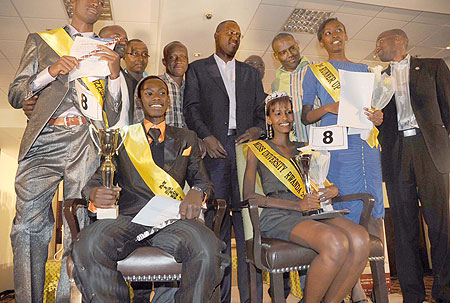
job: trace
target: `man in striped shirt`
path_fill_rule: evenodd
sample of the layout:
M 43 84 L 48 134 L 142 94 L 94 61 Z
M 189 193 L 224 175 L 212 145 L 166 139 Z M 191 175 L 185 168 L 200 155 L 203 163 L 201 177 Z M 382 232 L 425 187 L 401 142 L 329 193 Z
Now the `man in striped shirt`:
M 302 87 L 302 81 L 307 68 L 310 63 L 308 59 L 300 54 L 300 48 L 294 37 L 288 33 L 279 33 L 272 41 L 272 47 L 275 57 L 282 65 L 276 72 L 276 78 L 272 84 L 272 91 L 286 91 L 292 98 L 292 102 L 294 114 L 294 119 L 295 123 L 294 128 L 296 141 L 303 142 L 308 142 L 308 137 L 309 127 L 304 125 L 301 121 L 302 98 L 303 94 Z M 315 103 L 319 102 L 318 98 Z

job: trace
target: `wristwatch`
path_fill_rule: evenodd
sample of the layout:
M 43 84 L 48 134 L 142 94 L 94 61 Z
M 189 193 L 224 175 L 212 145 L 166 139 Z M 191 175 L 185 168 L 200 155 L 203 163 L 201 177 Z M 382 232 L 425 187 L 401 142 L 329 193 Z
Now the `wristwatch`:
M 203 209 L 207 209 L 206 201 L 207 197 L 206 191 L 205 193 L 200 187 L 196 186 L 192 186 L 191 189 L 196 191 L 201 192 L 202 196 L 202 203 L 201 208 Z

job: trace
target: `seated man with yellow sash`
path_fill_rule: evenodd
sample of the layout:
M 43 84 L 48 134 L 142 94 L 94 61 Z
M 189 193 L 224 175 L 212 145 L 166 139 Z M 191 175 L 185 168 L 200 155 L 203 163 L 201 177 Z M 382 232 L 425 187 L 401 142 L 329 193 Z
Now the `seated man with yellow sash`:
M 275 92 L 266 98 L 265 106 L 268 140 L 257 140 L 248 143 L 247 164 L 244 177 L 243 192 L 244 198 L 254 202 L 263 208 L 260 218 L 261 237 L 273 238 L 292 242 L 313 249 L 318 253 L 308 270 L 304 295 L 304 302 L 340 302 L 352 289 L 364 268 L 369 254 L 369 237 L 364 228 L 336 213 L 321 213 L 314 216 L 306 215 L 306 213 L 319 208 L 320 203 L 336 196 L 338 192 L 337 186 L 329 186 L 309 194 L 305 193 L 305 187 L 298 169 L 290 160 L 297 153 L 296 148 L 302 144 L 289 141 L 289 134 L 293 127 L 294 118 L 291 98 L 284 92 Z M 255 194 L 255 186 L 257 179 L 258 174 L 265 195 Z
M 137 248 L 143 246 L 151 246 L 158 247 L 173 255 L 176 260 L 183 263 L 180 287 L 175 295 L 174 302 L 210 302 L 213 291 L 220 283 L 227 258 L 221 253 L 222 243 L 202 222 L 197 220 L 200 214 L 202 203 L 212 191 L 212 185 L 202 161 L 196 134 L 191 131 L 166 125 L 165 114 L 170 103 L 167 86 L 163 80 L 155 76 L 150 76 L 141 80 L 137 87 L 137 97 L 141 99 L 145 115 L 145 122 L 129 126 L 128 135 L 119 151 L 116 176 L 117 186 L 109 189 L 101 185 L 101 171 L 97 172 L 82 191 L 97 208 L 107 208 L 114 204 L 119 191 L 119 215 L 117 219 L 98 220 L 81 231 L 72 248 L 73 270 L 74 279 L 86 302 L 130 302 L 129 290 L 121 274 L 117 269 L 117 261 L 123 259 Z M 161 229 L 147 238 L 137 241 L 138 237 L 151 229 L 131 222 L 132 218 L 157 194 L 171 197 L 181 201 L 179 212 L 181 219 Z M 184 184 L 186 179 L 191 188 L 185 196 L 179 184 Z

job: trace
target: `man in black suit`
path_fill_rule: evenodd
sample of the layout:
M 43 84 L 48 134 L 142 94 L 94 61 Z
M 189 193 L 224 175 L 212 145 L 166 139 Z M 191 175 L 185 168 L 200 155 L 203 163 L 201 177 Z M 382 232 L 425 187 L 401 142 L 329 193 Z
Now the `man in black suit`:
M 215 237 L 214 233 L 198 220 L 202 203 L 212 191 L 212 185 L 202 161 L 197 138 L 194 132 L 166 125 L 164 115 L 170 103 L 167 86 L 161 78 L 150 76 L 143 79 L 136 87 L 143 106 L 145 115 L 145 122 L 129 126 L 127 136 L 119 152 L 117 162 L 116 187 L 110 189 L 101 185 L 101 173 L 99 169 L 83 190 L 83 194 L 98 208 L 107 208 L 114 204 L 118 193 L 120 197 L 118 201 L 120 215 L 114 220 L 98 220 L 81 231 L 72 248 L 73 270 L 74 278 L 85 302 L 129 302 L 130 298 L 129 290 L 121 274 L 117 269 L 117 261 L 123 259 L 138 247 L 145 246 L 152 246 L 161 248 L 174 256 L 176 260 L 183 263 L 181 282 L 174 301 L 178 303 L 191 302 L 213 302 L 212 294 L 221 281 L 223 271 L 228 262 L 227 257 L 221 253 L 223 243 Z M 179 212 L 182 218 L 140 241 L 135 238 L 150 229 L 130 221 L 156 194 L 168 196 L 181 200 Z M 179 184 L 184 184 L 186 179 L 191 188 L 185 197 Z
M 265 124 L 263 108 L 261 104 L 265 97 L 260 76 L 257 70 L 244 63 L 234 59 L 235 54 L 239 47 L 241 35 L 240 29 L 236 21 L 228 20 L 219 24 L 214 35 L 216 52 L 212 56 L 191 63 L 186 74 L 186 83 L 184 105 L 184 113 L 186 122 L 189 128 L 195 131 L 205 144 L 207 153 L 205 163 L 214 186 L 214 193 L 216 198 L 222 198 L 226 200 L 229 208 L 240 208 L 240 198 L 236 168 L 235 144 L 259 138 Z M 227 253 L 231 253 L 230 241 L 231 235 L 231 227 L 233 224 L 235 233 L 238 258 L 238 280 L 241 302 L 248 301 L 248 273 L 245 261 L 245 246 L 241 211 L 233 211 L 233 216 L 226 215 L 223 222 L 221 238 L 227 243 Z M 222 302 L 231 302 L 231 267 L 226 270 L 222 286 Z M 206 215 L 207 224 L 212 225 L 213 214 L 210 210 Z
M 380 140 L 382 147 L 382 159 L 383 177 L 386 184 L 395 232 L 396 263 L 404 302 L 422 302 L 425 298 L 425 290 L 423 280 L 423 271 L 418 247 L 419 233 L 419 199 L 422 212 L 428 227 L 428 233 L 431 244 L 431 256 L 434 279 L 432 295 L 436 302 L 450 302 L 449 212 L 449 208 L 450 134 L 450 72 L 443 59 L 422 59 L 411 57 L 407 52 L 408 38 L 402 30 L 395 29 L 381 33 L 377 39 L 376 53 L 383 62 L 391 62 L 387 72 L 392 75 L 395 91 L 395 95 L 383 111 L 384 121 L 380 128 Z

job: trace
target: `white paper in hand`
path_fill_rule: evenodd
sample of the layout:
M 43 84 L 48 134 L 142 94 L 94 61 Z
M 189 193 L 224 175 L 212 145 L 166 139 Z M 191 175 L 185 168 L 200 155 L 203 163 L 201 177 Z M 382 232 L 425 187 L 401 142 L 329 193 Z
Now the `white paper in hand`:
M 358 72 L 352 72 L 343 70 L 339 70 L 340 84 L 341 84 L 340 95 L 339 109 L 337 125 L 342 126 L 360 129 L 371 129 L 374 123 L 370 122 L 364 112 L 364 107 L 371 108 L 371 101 L 374 83 L 374 73 Z
M 138 224 L 146 226 L 158 226 L 164 223 L 168 220 L 180 218 L 179 213 L 179 209 L 180 201 L 161 195 L 156 195 L 145 205 L 133 219 L 132 222 Z
M 110 71 L 107 62 L 104 60 L 99 60 L 99 57 L 94 55 L 97 51 L 97 45 L 103 45 L 113 49 L 115 45 L 106 40 L 102 40 L 94 38 L 76 37 L 74 41 L 73 45 L 71 49 L 70 55 L 82 61 L 79 64 L 79 68 L 75 68 L 69 75 L 69 81 L 75 80 L 75 79 L 83 77 L 105 77 L 109 75 Z

